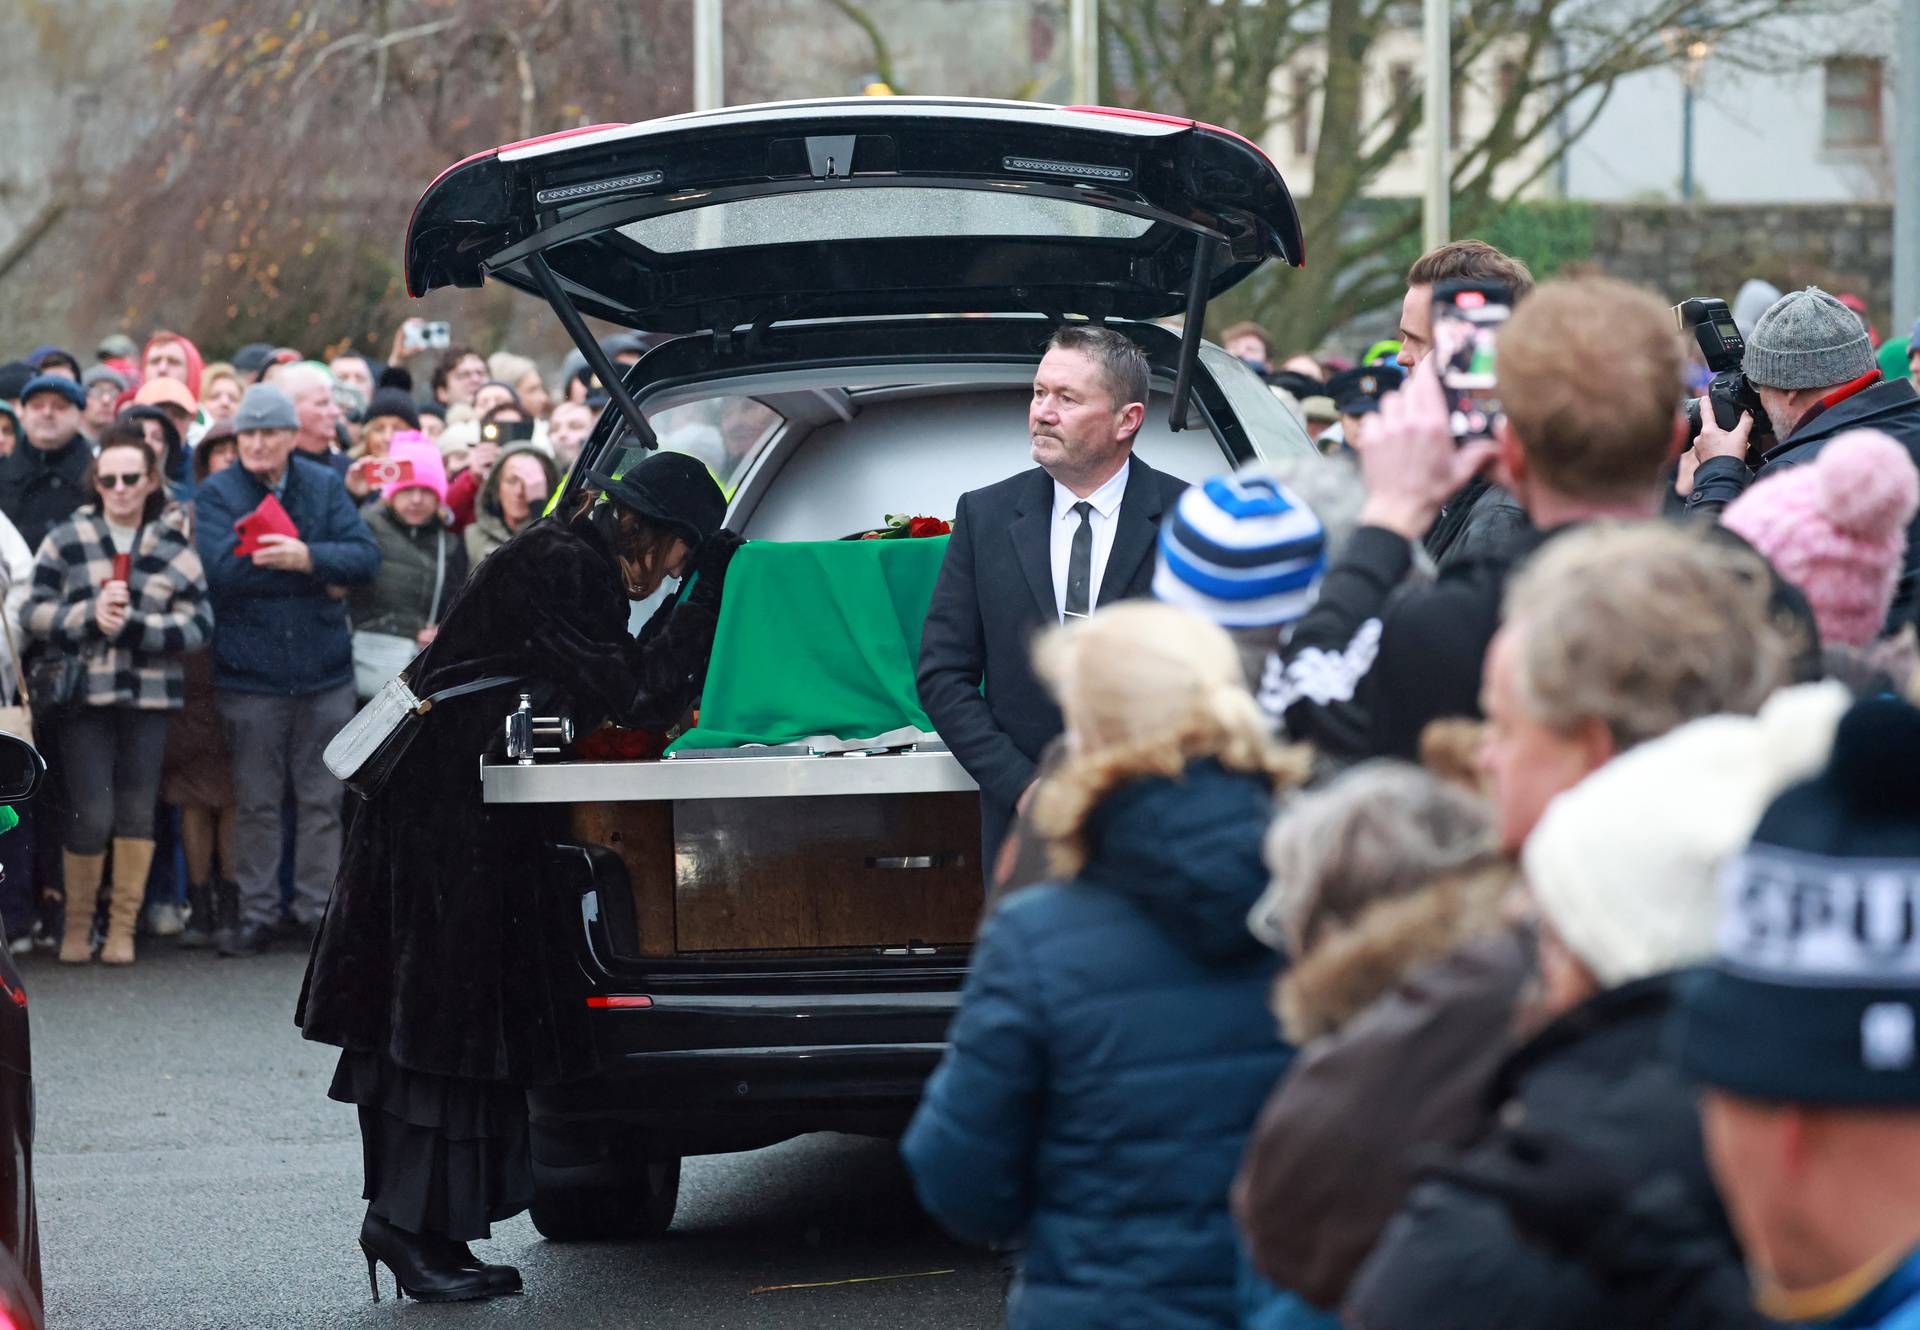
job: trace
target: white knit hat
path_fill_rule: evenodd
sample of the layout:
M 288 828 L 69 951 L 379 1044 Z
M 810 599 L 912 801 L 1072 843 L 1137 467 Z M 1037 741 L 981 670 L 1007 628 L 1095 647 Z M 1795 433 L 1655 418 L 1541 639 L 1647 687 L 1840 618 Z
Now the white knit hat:
M 1828 759 L 1836 726 L 1850 699 L 1844 686 L 1828 682 L 1790 688 L 1773 695 L 1756 717 L 1721 715 L 1694 721 L 1619 756 L 1552 801 L 1522 851 L 1525 878 L 1540 910 L 1560 938 L 1606 987 L 1705 961 L 1713 955 L 1720 902 L 1716 884 L 1721 865 L 1745 847 L 1769 802 L 1786 786 L 1815 774 Z

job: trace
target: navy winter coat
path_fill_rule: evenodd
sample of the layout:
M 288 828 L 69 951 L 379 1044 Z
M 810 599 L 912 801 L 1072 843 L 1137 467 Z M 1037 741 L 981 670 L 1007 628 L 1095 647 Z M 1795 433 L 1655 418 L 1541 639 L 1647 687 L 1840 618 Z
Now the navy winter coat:
M 1260 848 L 1273 809 L 1269 782 L 1206 762 L 1191 766 L 1182 779 L 1146 778 L 1115 791 L 1092 815 L 1090 863 L 1075 881 L 1019 889 L 1002 900 L 983 925 L 949 1046 L 902 1145 L 924 1206 L 956 1234 L 976 1241 L 1026 1238 L 1021 1275 L 1009 1300 L 1008 1325 L 1039 1330 L 1189 1330 L 1236 1325 L 1236 1245 L 1227 1194 L 1246 1139 L 1263 1102 L 1291 1059 L 1266 1005 L 1280 963 L 1246 931 L 1246 914 L 1268 881 Z
M 269 489 L 238 464 L 211 476 L 196 492 L 195 543 L 205 569 L 215 621 L 212 651 L 215 687 L 246 693 L 305 696 L 351 682 L 353 674 L 347 605 L 327 592 L 329 586 L 351 587 L 372 581 L 380 566 L 380 551 L 338 476 L 325 464 L 293 454 L 280 500 L 312 555 L 311 574 L 265 569 L 233 554 L 239 540 L 234 523 L 260 505 Z

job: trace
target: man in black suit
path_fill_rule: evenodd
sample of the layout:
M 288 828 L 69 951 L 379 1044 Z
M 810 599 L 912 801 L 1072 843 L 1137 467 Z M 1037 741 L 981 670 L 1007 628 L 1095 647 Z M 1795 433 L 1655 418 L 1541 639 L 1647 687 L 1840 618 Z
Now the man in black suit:
M 1038 630 L 1119 600 L 1149 594 L 1159 522 L 1185 485 L 1132 457 L 1133 442 L 1145 415 L 1150 370 L 1142 350 L 1123 334 L 1104 327 L 1073 323 L 1057 329 L 1035 374 L 1028 424 L 1036 468 L 960 497 L 950 543 L 924 623 L 918 678 L 920 701 L 942 737 L 981 789 L 983 873 L 988 873 L 1016 809 L 1034 780 L 1042 749 L 1063 730 L 1061 714 L 1031 669 L 1030 644 Z

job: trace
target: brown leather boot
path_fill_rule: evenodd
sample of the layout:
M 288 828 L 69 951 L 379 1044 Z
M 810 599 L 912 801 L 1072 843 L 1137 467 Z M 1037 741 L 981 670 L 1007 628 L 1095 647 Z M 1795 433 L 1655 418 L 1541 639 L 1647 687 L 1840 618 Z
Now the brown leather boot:
M 84 855 L 68 852 L 63 855 L 65 888 L 65 919 L 63 939 L 57 958 L 62 962 L 72 964 L 87 963 L 92 959 L 91 931 L 104 865 L 105 853 Z
M 135 957 L 134 935 L 154 854 L 154 842 L 150 839 L 135 839 L 116 837 L 113 846 L 113 881 L 109 907 L 108 933 L 100 953 L 102 963 L 121 965 L 134 963 Z

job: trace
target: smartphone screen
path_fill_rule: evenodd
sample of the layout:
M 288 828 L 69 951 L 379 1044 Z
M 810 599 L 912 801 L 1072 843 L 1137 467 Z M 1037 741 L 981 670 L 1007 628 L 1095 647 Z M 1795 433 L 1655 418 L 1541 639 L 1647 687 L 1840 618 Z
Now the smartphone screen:
M 483 442 L 497 442 L 503 445 L 533 440 L 536 424 L 531 419 L 517 421 L 490 421 L 483 427 L 482 434 Z
M 1490 438 L 1501 416 L 1497 392 L 1495 354 L 1497 332 L 1511 314 L 1512 296 L 1506 287 L 1493 283 L 1441 282 L 1434 286 L 1432 313 L 1434 350 L 1442 384 L 1446 390 L 1453 431 L 1457 440 Z

